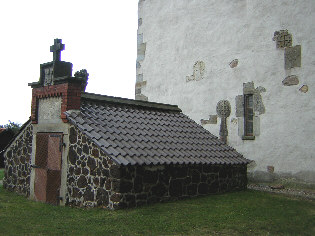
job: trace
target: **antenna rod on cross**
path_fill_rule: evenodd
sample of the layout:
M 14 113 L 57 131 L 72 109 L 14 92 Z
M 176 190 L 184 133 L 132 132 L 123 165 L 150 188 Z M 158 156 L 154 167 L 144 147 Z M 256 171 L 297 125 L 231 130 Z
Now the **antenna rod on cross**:
M 65 45 L 63 44 L 62 43 L 62 39 L 54 39 L 54 45 L 50 46 L 50 52 L 53 52 L 53 61 L 60 61 L 61 59 L 61 51 L 65 49 Z

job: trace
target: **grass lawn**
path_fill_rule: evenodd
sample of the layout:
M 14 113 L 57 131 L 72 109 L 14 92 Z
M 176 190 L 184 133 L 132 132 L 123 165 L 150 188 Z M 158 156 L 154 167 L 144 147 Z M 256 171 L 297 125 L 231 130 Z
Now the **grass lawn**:
M 1 169 L 0 167 L 0 180 L 2 180 L 4 176 L 4 169 Z
M 113 211 L 102 209 L 85 209 L 65 207 L 58 207 L 28 200 L 24 197 L 5 190 L 0 185 L 0 235 L 52 235 L 171 235 L 275 235 L 315 235 L 315 202 L 255 191 L 248 190 L 241 192 L 203 197 L 193 199 L 154 205 L 133 209 Z

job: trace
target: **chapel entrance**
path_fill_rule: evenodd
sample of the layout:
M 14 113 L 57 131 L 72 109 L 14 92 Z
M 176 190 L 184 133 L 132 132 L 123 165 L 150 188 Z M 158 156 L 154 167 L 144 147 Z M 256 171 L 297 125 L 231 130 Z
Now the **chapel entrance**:
M 45 202 L 57 205 L 59 204 L 59 197 L 61 182 L 61 161 L 63 141 L 62 140 L 62 133 L 37 133 L 36 138 L 36 143 L 35 166 L 35 176 L 34 191 L 35 199 L 42 202 Z

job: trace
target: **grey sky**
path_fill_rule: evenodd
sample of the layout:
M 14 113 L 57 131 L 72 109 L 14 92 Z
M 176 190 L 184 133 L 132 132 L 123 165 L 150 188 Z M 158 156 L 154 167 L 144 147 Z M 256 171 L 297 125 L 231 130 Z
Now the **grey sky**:
M 52 61 L 53 54 L 49 50 L 55 38 L 62 38 L 65 48 L 61 55 L 61 60 L 73 63 L 73 73 L 81 69 L 86 69 L 90 75 L 87 92 L 130 98 L 134 98 L 134 89 L 136 70 L 136 56 L 137 10 L 138 0 L 125 0 L 115 1 L 93 0 L 88 1 L 74 0 L 60 0 L 48 1 L 31 0 L 25 1 L 20 0 L 16 1 L 0 1 L 0 13 L 1 35 L 0 39 L 1 51 L 0 57 L 1 77 L 0 108 L 1 106 L 0 124 L 6 124 L 9 120 L 20 123 L 24 123 L 30 115 L 31 97 L 31 88 L 26 84 L 38 81 L 41 63 Z

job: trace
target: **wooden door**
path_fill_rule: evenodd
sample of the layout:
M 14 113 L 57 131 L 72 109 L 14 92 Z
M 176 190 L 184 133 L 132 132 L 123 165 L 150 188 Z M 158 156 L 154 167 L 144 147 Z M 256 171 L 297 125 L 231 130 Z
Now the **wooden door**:
M 34 192 L 36 200 L 53 204 L 58 205 L 59 203 L 59 197 L 61 181 L 61 167 L 62 145 L 62 133 L 37 133 L 36 138 L 35 170 L 35 181 Z

